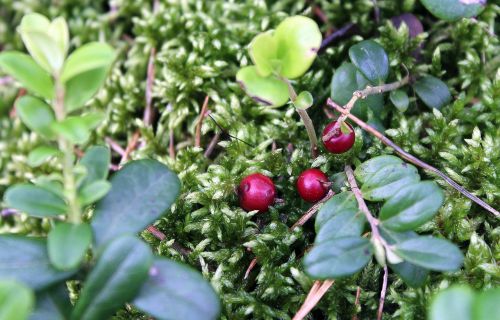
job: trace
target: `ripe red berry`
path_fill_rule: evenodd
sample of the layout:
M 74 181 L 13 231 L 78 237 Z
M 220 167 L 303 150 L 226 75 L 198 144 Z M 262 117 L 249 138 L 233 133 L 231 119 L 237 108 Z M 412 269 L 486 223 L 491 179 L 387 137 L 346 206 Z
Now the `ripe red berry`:
M 299 194 L 301 198 L 308 202 L 316 202 L 320 200 L 327 194 L 328 190 L 328 184 L 329 182 L 327 176 L 321 171 L 317 169 L 308 169 L 301 173 L 301 174 L 298 178 L 296 185 Z
M 344 122 L 352 131 L 348 133 L 343 133 L 340 128 L 337 129 L 335 134 L 330 138 L 326 142 L 323 138 L 322 140 L 325 147 L 329 152 L 337 154 L 343 153 L 351 149 L 354 144 L 355 140 L 355 134 L 353 129 L 351 125 Z M 337 121 L 333 121 L 324 128 L 322 135 L 324 137 L 328 134 L 333 131 Z
M 259 173 L 255 173 L 247 176 L 240 183 L 238 190 L 240 205 L 244 210 L 248 211 L 259 210 L 259 212 L 266 212 L 270 206 L 274 203 L 275 197 L 275 185 L 271 179 Z

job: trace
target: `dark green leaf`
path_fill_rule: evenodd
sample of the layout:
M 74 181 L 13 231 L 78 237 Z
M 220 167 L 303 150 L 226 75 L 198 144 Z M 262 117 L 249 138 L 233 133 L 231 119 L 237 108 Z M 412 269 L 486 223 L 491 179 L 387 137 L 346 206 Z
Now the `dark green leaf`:
M 93 146 L 86 150 L 86 151 L 80 162 L 86 169 L 86 175 L 84 179 L 81 184 L 83 186 L 101 180 L 106 180 L 108 176 L 110 163 L 111 159 L 111 154 L 109 148 L 105 146 Z
M 342 237 L 351 236 L 360 236 L 364 228 L 365 223 L 366 219 L 362 212 L 358 210 L 353 210 L 349 209 L 347 210 L 340 210 L 335 213 L 325 224 L 321 226 L 317 234 L 315 239 L 315 243 L 320 243 L 326 240 Z
M 352 192 L 344 192 L 335 195 L 322 206 L 317 215 L 315 222 L 315 228 L 317 233 L 324 224 L 325 224 L 340 211 L 348 211 L 354 214 L 358 211 L 358 205 L 354 195 Z
M 401 112 L 405 112 L 408 108 L 409 104 L 409 100 L 408 96 L 405 91 L 400 90 L 396 90 L 391 92 L 389 96 L 391 101 L 397 109 Z
M 183 264 L 163 258 L 157 258 L 151 268 L 149 280 L 144 283 L 140 292 L 136 297 L 133 303 L 136 307 L 159 320 L 165 320 L 181 318 L 184 320 L 204 320 L 217 319 L 220 312 L 220 302 L 215 292 L 209 283 L 202 277 L 200 273 Z
M 382 207 L 380 211 L 379 217 L 384 227 L 397 231 L 407 231 L 415 229 L 429 220 L 433 217 L 444 202 L 444 196 L 442 191 L 433 181 L 424 181 L 405 186 L 396 192 Z
M 406 186 L 414 183 L 420 180 L 420 177 L 416 168 L 413 166 L 406 163 L 399 163 L 401 164 L 396 164 L 385 166 L 367 179 L 362 186 L 361 191 L 365 199 L 373 201 L 378 201 L 385 200 L 391 197 L 401 189 Z
M 310 276 L 316 279 L 330 279 L 348 276 L 353 274 L 361 269 L 368 263 L 372 256 L 372 246 L 369 240 L 359 237 L 344 237 L 325 241 L 315 245 L 311 251 L 304 257 L 304 265 L 306 273 Z
M 0 55 L 0 68 L 6 73 L 10 75 L 18 81 L 28 90 L 49 100 L 53 98 L 54 88 L 53 82 L 48 72 L 47 72 L 36 63 L 29 55 L 19 52 L 2 52 Z
M 72 310 L 72 306 L 69 297 L 69 292 L 64 282 L 40 292 L 36 296 L 36 305 L 34 310 L 28 320 L 65 320 L 69 319 Z
M 452 243 L 446 240 L 429 236 L 422 236 L 403 241 L 395 246 L 396 253 L 405 260 L 417 265 L 431 270 L 442 271 L 454 271 L 460 268 L 464 258 L 462 252 Z
M 129 162 L 111 178 L 112 187 L 110 192 L 96 205 L 92 223 L 94 231 L 96 244 L 100 246 L 106 242 L 122 234 L 133 234 L 138 233 L 165 213 L 175 201 L 180 189 L 180 182 L 176 175 L 163 164 L 154 160 L 140 160 Z
M 426 76 L 416 81 L 413 85 L 414 90 L 418 96 L 424 103 L 424 104 L 430 108 L 440 109 L 451 101 L 451 96 L 448 88 L 446 84 L 440 80 L 432 76 Z
M 66 91 L 64 99 L 64 104 L 65 108 L 69 113 L 84 106 L 98 91 L 103 85 L 108 73 L 108 68 L 97 68 L 77 75 L 66 82 L 65 87 Z
M 115 57 L 114 49 L 106 43 L 98 42 L 92 42 L 84 45 L 75 50 L 67 59 L 64 66 L 61 77 L 61 81 L 65 82 L 81 74 L 92 70 L 99 69 L 109 70 L 110 67 Z
M 28 318 L 28 316 L 32 310 L 34 303 L 34 295 L 32 291 L 23 284 L 13 281 L 6 280 L 8 281 L 0 281 L 0 320 L 24 320 Z
M 51 129 L 51 124 L 55 122 L 55 117 L 53 111 L 51 107 L 41 100 L 30 96 L 22 96 L 16 104 L 16 109 L 21 119 L 26 126 L 32 130 L 48 138 L 53 138 L 54 134 Z
M 46 242 L 38 238 L 33 238 L 11 235 L 0 235 L 0 248 L 8 248 L 8 250 L 0 250 L 0 279 L 9 279 L 21 282 L 35 290 L 42 289 L 68 278 L 73 273 L 67 272 L 61 272 L 52 267 L 47 254 Z
M 474 296 L 473 292 L 470 288 L 463 286 L 454 286 L 439 293 L 432 302 L 429 314 L 429 320 L 479 320 L 476 318 L 471 318 L 472 312 L 472 307 Z
M 38 167 L 51 158 L 60 154 L 60 151 L 56 148 L 49 146 L 39 146 L 30 152 L 28 156 L 27 162 L 30 166 L 34 167 Z
M 400 158 L 390 155 L 385 155 L 376 157 L 364 162 L 359 166 L 355 170 L 355 174 L 356 178 L 359 182 L 363 184 L 375 174 L 385 167 L 390 166 L 401 164 L 404 162 Z
M 71 318 L 77 320 L 93 320 L 108 319 L 113 313 L 127 302 L 133 299 L 139 291 L 142 285 L 147 279 L 149 269 L 153 262 L 153 255 L 149 246 L 134 236 L 123 236 L 117 238 L 111 242 L 104 249 L 102 253 L 98 258 L 97 262 L 84 284 Z
M 92 231 L 90 226 L 85 223 L 78 224 L 66 223 L 59 223 L 48 233 L 48 253 L 52 264 L 59 270 L 70 270 L 78 267 L 83 260 L 88 249 L 92 241 Z
M 8 188 L 4 195 L 4 200 L 7 206 L 17 209 L 32 216 L 39 217 L 44 217 L 57 215 L 66 213 L 67 206 L 63 199 L 57 195 L 41 187 L 29 184 L 18 184 Z
M 239 70 L 236 76 L 238 82 L 247 95 L 260 104 L 268 106 L 281 106 L 287 103 L 289 97 L 288 86 L 274 75 L 270 75 L 267 77 L 263 77 L 258 74 L 256 66 L 248 66 L 250 67 L 245 67 Z
M 470 1 L 462 0 L 421 0 L 422 4 L 435 16 L 441 19 L 448 21 L 454 21 L 463 18 L 470 18 L 478 15 L 484 8 L 486 4 L 486 0 L 468 0 Z
M 389 63 L 387 55 L 383 47 L 373 40 L 366 40 L 352 46 L 349 50 L 349 56 L 352 62 L 365 77 L 373 84 L 382 84 L 387 79 L 389 71 Z
M 500 297 L 500 288 L 498 287 L 484 291 L 477 295 L 473 306 L 472 315 L 472 319 L 477 320 L 490 320 L 492 315 L 499 317 L 500 315 L 500 303 L 499 305 Z

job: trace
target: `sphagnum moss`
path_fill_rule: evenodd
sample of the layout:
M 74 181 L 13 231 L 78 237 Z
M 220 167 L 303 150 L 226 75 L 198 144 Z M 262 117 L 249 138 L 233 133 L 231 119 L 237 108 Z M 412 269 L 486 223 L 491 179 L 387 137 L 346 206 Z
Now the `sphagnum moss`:
M 0 49 L 23 49 L 15 29 L 24 13 L 34 11 L 49 15 L 66 17 L 76 45 L 103 38 L 119 50 L 119 58 L 105 87 L 90 105 L 93 109 L 106 111 L 107 120 L 92 137 L 92 142 L 103 142 L 107 136 L 124 146 L 137 130 L 142 132 L 143 145 L 130 156 L 134 159 L 153 157 L 166 163 L 179 174 L 183 184 L 181 195 L 168 216 L 159 220 L 155 227 L 191 252 L 186 258 L 174 250 L 171 241 L 160 242 L 145 232 L 143 236 L 159 254 L 186 261 L 203 272 L 221 295 L 224 319 L 288 319 L 296 312 L 313 282 L 302 273 L 301 256 L 314 239 L 313 228 L 307 225 L 292 232 L 288 229 L 308 207 L 296 195 L 294 180 L 310 164 L 306 132 L 291 107 L 276 109 L 258 107 L 239 89 L 234 77 L 238 67 L 251 63 L 244 47 L 258 33 L 274 27 L 286 16 L 300 13 L 313 16 L 309 4 L 285 0 L 242 3 L 231 1 L 211 1 L 161 2 L 157 12 L 153 15 L 150 1 L 128 2 L 62 2 L 48 6 L 41 3 L 2 0 L 0 8 Z M 324 33 L 332 26 L 339 27 L 349 22 L 358 23 L 361 34 L 333 44 L 321 53 L 309 72 L 296 85 L 297 91 L 310 90 L 318 103 L 309 111 L 317 128 L 327 125 L 320 103 L 328 94 L 332 71 L 346 59 L 348 48 L 361 37 L 377 37 L 389 54 L 391 65 L 405 64 L 409 71 L 424 71 L 445 80 L 452 91 L 453 102 L 439 112 L 431 112 L 419 103 L 411 102 L 407 112 L 400 113 L 387 102 L 384 111 L 387 135 L 402 147 L 445 172 L 497 208 L 500 203 L 500 157 L 499 138 L 500 106 L 499 40 L 493 34 L 500 7 L 490 3 L 476 21 L 465 20 L 449 23 L 435 21 L 420 5 L 412 1 L 396 2 L 378 1 L 381 11 L 381 24 L 378 28 L 372 19 L 373 1 L 317 1 L 316 5 L 326 13 L 327 23 L 320 24 Z M 418 230 L 446 237 L 459 244 L 466 257 L 464 268 L 455 273 L 433 274 L 422 289 L 411 289 L 395 277 L 390 276 L 385 312 L 387 318 L 423 319 L 431 295 L 448 282 L 469 283 L 478 289 L 498 285 L 500 273 L 496 262 L 499 258 L 500 234 L 497 220 L 443 184 L 447 197 L 438 217 Z M 60 169 L 50 163 L 35 169 L 24 165 L 28 152 L 40 142 L 9 114 L 17 89 L 10 84 L 1 87 L 0 156 L 0 192 L 13 183 L 31 179 L 35 175 Z M 380 269 L 371 263 L 354 277 L 336 282 L 315 309 L 312 317 L 349 318 L 356 313 L 360 319 L 371 318 L 377 309 L 381 280 Z M 275 178 L 278 197 L 286 200 L 265 214 L 254 216 L 239 209 L 234 188 L 245 175 L 258 171 Z M 345 159 L 367 159 L 390 151 L 369 137 L 365 137 L 342 157 L 326 155 L 315 160 L 314 165 L 331 175 L 342 170 Z M 229 133 L 255 147 L 223 135 L 210 160 L 203 157 L 203 151 L 219 128 L 207 117 L 202 128 L 202 149 L 192 148 L 196 123 L 205 94 L 209 95 L 212 117 Z M 152 45 L 157 49 L 156 76 L 153 91 L 158 124 L 149 129 L 141 123 L 146 85 L 146 67 Z M 40 235 L 49 229 L 42 221 L 15 215 L 1 218 L 1 231 Z M 404 28 L 396 30 L 384 20 L 404 12 L 411 12 L 421 18 L 427 34 L 410 41 Z M 116 314 L 115 319 L 148 318 L 131 309 L 125 309 Z M 178 146 L 175 159 L 168 157 L 169 130 Z M 260 262 L 247 279 L 242 278 L 253 256 Z M 423 40 L 422 62 L 409 58 L 418 45 Z M 358 307 L 354 303 L 358 286 L 360 290 Z M 361 152 L 361 142 L 368 146 Z

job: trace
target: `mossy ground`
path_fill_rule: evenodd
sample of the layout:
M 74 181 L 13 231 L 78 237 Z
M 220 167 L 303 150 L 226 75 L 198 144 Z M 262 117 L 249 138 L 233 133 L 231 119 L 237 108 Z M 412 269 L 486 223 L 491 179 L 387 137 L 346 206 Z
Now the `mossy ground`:
M 311 3 L 323 10 L 329 23 L 320 22 L 321 31 L 340 27 L 349 22 L 359 24 L 359 34 L 337 42 L 321 53 L 311 69 L 296 85 L 298 90 L 306 89 L 312 92 L 316 102 L 310 113 L 319 132 L 327 122 L 323 109 L 333 71 L 346 59 L 349 46 L 363 38 L 376 38 L 383 44 L 391 59 L 391 80 L 395 79 L 402 62 L 412 72 L 425 72 L 443 79 L 451 89 L 454 101 L 440 111 L 433 112 L 414 100 L 406 113 L 399 113 L 387 98 L 383 118 L 386 134 L 403 148 L 442 170 L 496 208 L 500 207 L 500 48 L 498 37 L 490 33 L 498 31 L 500 7 L 490 3 L 476 21 L 438 22 L 415 0 L 393 1 L 378 0 L 382 20 L 378 26 L 373 20 L 373 2 L 368 0 L 344 1 L 262 1 L 215 0 L 211 1 L 161 1 L 156 13 L 152 14 L 152 1 L 100 1 L 94 0 L 28 1 L 0 0 L 0 50 L 23 49 L 15 29 L 24 13 L 35 11 L 53 17 L 62 15 L 69 21 L 73 47 L 92 40 L 104 39 L 119 50 L 119 57 L 105 87 L 91 103 L 92 107 L 106 112 L 107 120 L 94 134 L 89 144 L 104 143 L 107 136 L 125 147 L 136 131 L 141 131 L 141 146 L 130 155 L 132 159 L 152 157 L 163 161 L 178 173 L 183 183 L 182 193 L 172 210 L 157 222 L 157 228 L 167 235 L 167 241 L 159 241 L 146 232 L 142 234 L 158 254 L 183 260 L 204 273 L 222 297 L 223 319 L 289 319 L 297 311 L 313 281 L 302 272 L 301 257 L 314 238 L 312 224 L 291 232 L 289 228 L 309 206 L 298 198 L 294 186 L 295 179 L 302 170 L 313 165 L 332 175 L 342 170 L 344 162 L 356 163 L 392 151 L 365 135 L 348 154 L 341 156 L 322 154 L 314 163 L 310 159 L 306 132 L 291 105 L 276 109 L 256 106 L 234 82 L 237 68 L 250 62 L 245 47 L 255 34 L 275 26 L 287 15 L 298 14 L 314 15 Z M 500 228 L 496 219 L 442 182 L 447 201 L 434 220 L 420 228 L 419 232 L 444 236 L 458 244 L 466 256 L 464 267 L 459 272 L 442 274 L 433 273 L 422 289 L 410 289 L 394 275 L 390 275 L 384 318 L 423 319 L 432 294 L 451 283 L 467 283 L 476 288 L 496 287 L 500 279 Z M 29 132 L 10 111 L 19 89 L 13 83 L 0 86 L 0 195 L 10 184 L 59 170 L 55 161 L 33 170 L 26 163 L 26 155 L 40 142 L 40 138 Z M 376 312 L 381 284 L 381 268 L 371 262 L 363 271 L 352 277 L 337 281 L 311 314 L 312 319 L 349 319 L 356 313 L 359 319 L 373 319 Z M 266 173 L 276 181 L 279 197 L 285 200 L 265 214 L 252 216 L 239 208 L 234 190 L 242 176 L 256 171 Z M 395 30 L 385 20 L 402 12 L 412 12 L 422 20 L 427 36 L 423 38 L 422 62 L 415 62 L 410 53 L 418 46 L 418 41 L 409 41 L 404 30 Z M 207 159 L 203 153 L 219 128 L 208 117 L 203 124 L 201 148 L 193 148 L 195 128 L 205 94 L 210 97 L 209 108 L 214 119 L 231 134 L 249 143 L 252 147 L 224 135 L 212 155 Z M 156 79 L 153 88 L 153 106 L 157 112 L 153 128 L 143 125 L 142 116 L 145 105 L 146 73 L 150 49 L 157 48 Z M 0 218 L 0 231 L 42 235 L 49 228 L 48 221 L 12 216 Z M 116 319 L 147 319 L 133 310 L 125 309 L 116 314 Z M 246 268 L 254 256 L 260 261 L 247 280 L 243 279 Z M 173 133 L 176 149 L 176 159 L 169 158 L 169 131 Z M 191 251 L 185 258 L 174 249 L 173 241 Z M 361 290 L 359 307 L 354 302 L 358 286 Z

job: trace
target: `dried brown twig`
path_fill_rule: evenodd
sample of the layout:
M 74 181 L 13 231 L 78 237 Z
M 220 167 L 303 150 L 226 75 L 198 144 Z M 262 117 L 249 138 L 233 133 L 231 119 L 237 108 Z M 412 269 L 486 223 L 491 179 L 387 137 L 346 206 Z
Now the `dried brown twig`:
M 200 147 L 201 143 L 201 130 L 202 124 L 206 114 L 209 100 L 209 96 L 207 95 L 206 94 L 200 113 L 198 121 L 196 126 L 195 139 L 195 147 Z
M 302 320 L 317 304 L 323 296 L 334 283 L 334 280 L 327 280 L 323 281 L 315 281 L 308 294 L 304 302 L 298 311 L 295 315 L 292 320 Z

